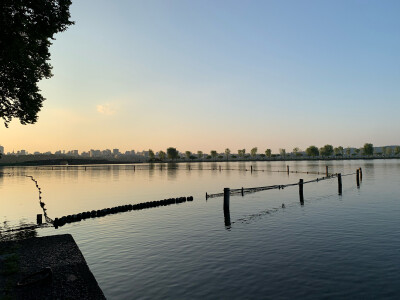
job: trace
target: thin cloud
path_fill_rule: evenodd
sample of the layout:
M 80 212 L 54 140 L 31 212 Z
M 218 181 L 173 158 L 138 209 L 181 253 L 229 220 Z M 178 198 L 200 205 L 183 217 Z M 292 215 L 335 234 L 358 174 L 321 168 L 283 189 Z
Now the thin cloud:
M 116 114 L 117 110 L 115 106 L 115 105 L 108 103 L 104 104 L 97 105 L 97 112 L 99 112 L 101 114 L 108 115 L 112 115 Z

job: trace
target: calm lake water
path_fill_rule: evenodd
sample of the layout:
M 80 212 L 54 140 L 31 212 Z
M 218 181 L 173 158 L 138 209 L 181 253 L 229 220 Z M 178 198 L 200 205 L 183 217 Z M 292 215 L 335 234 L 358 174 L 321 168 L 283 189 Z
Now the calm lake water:
M 326 163 L 332 173 L 354 173 L 359 166 L 363 168 L 363 181 L 357 189 L 355 175 L 343 177 L 343 195 L 338 195 L 337 178 L 304 185 L 304 205 L 300 205 L 297 186 L 231 197 L 230 216 L 232 225 L 225 227 L 222 198 L 205 199 L 205 193 L 220 193 L 224 187 L 237 188 L 293 183 L 313 179 L 318 175 L 270 172 L 286 169 L 286 162 L 270 162 L 192 163 L 190 171 L 187 164 L 163 165 L 137 165 L 135 172 L 132 165 L 94 166 L 83 168 L 2 168 L 0 172 L 15 174 L 0 176 L 0 231 L 24 223 L 36 223 L 36 213 L 41 213 L 36 186 L 30 179 L 19 175 L 31 175 L 38 181 L 49 216 L 53 218 L 84 211 L 182 196 L 194 196 L 194 202 L 116 214 L 66 225 L 56 230 L 52 228 L 37 229 L 38 236 L 71 233 L 103 291 L 108 299 L 316 299 L 327 298 L 381 299 L 400 299 L 400 160 L 306 162 L 288 162 L 291 171 L 324 172 Z M 257 171 L 249 173 L 250 165 Z

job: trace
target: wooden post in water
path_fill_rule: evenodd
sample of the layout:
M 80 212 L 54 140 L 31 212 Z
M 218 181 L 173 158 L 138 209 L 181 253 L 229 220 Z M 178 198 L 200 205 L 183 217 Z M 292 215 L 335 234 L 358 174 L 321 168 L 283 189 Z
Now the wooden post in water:
M 360 172 L 360 181 L 362 181 L 362 168 L 361 167 L 359 168 Z
M 222 168 L 221 170 L 221 166 L 219 166 L 219 170 L 221 173 Z
M 326 166 L 326 177 L 328 177 L 328 166 Z
M 244 195 L 244 188 L 242 187 L 241 192 L 242 198 Z
M 253 171 L 253 166 L 251 164 L 251 174 Z
M 223 206 L 224 210 L 229 210 L 230 196 L 230 188 L 224 188 L 224 202 Z
M 304 204 L 303 188 L 303 179 L 300 179 L 299 182 L 299 191 L 300 203 L 303 204 Z
M 206 201 L 208 198 L 208 193 L 206 191 Z
M 360 185 L 359 174 L 360 174 L 359 169 L 357 169 L 356 174 L 356 178 L 357 186 L 359 189 Z
M 339 173 L 338 175 L 337 173 L 338 181 L 338 194 L 341 195 L 342 195 L 342 182 L 341 173 Z
M 37 214 L 37 224 L 40 225 L 42 224 L 42 214 Z
M 289 166 L 288 164 L 287 166 L 287 173 L 288 175 L 290 171 Z
M 135 166 L 134 164 L 133 169 L 135 172 Z
M 230 225 L 231 227 L 230 214 L 230 210 L 229 206 L 230 198 L 230 189 L 228 188 L 224 188 L 224 203 L 223 207 L 224 211 L 224 218 L 225 226 L 229 227 Z

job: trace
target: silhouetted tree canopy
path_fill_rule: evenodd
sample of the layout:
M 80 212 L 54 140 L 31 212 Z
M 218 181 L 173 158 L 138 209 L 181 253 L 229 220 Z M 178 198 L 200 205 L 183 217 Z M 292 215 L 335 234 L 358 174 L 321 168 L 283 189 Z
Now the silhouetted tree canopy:
M 69 8 L 71 4 L 71 0 L 0 0 L 0 117 L 4 120 L 6 128 L 13 118 L 18 118 L 22 124 L 32 124 L 36 122 L 44 99 L 37 85 L 41 79 L 52 77 L 51 66 L 48 62 L 50 58 L 49 47 L 55 34 L 66 30 L 73 22 L 69 20 L 70 16 Z
M 365 143 L 363 149 L 365 155 L 373 155 L 373 150 L 374 152 L 373 145 L 374 144 L 369 143 Z
M 311 146 L 306 149 L 306 154 L 309 156 L 317 156 L 319 155 L 319 151 L 317 147 L 315 146 Z

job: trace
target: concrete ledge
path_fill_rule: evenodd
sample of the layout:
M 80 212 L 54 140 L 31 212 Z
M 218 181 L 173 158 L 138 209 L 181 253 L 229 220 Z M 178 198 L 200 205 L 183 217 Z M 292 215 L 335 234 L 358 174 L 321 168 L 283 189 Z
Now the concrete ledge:
M 60 235 L 30 238 L 25 240 L 1 242 L 0 247 L 3 251 L 0 255 L 0 271 L 0 298 L 11 299 L 105 299 L 104 295 L 88 266 L 80 250 L 71 235 L 68 234 L 64 235 Z M 52 280 L 35 283 L 31 285 L 22 287 L 16 287 L 16 283 L 25 277 L 41 270 L 46 267 L 50 267 L 53 273 Z M 12 254 L 15 258 L 17 266 L 13 272 L 4 272 L 7 257 L 11 257 Z

